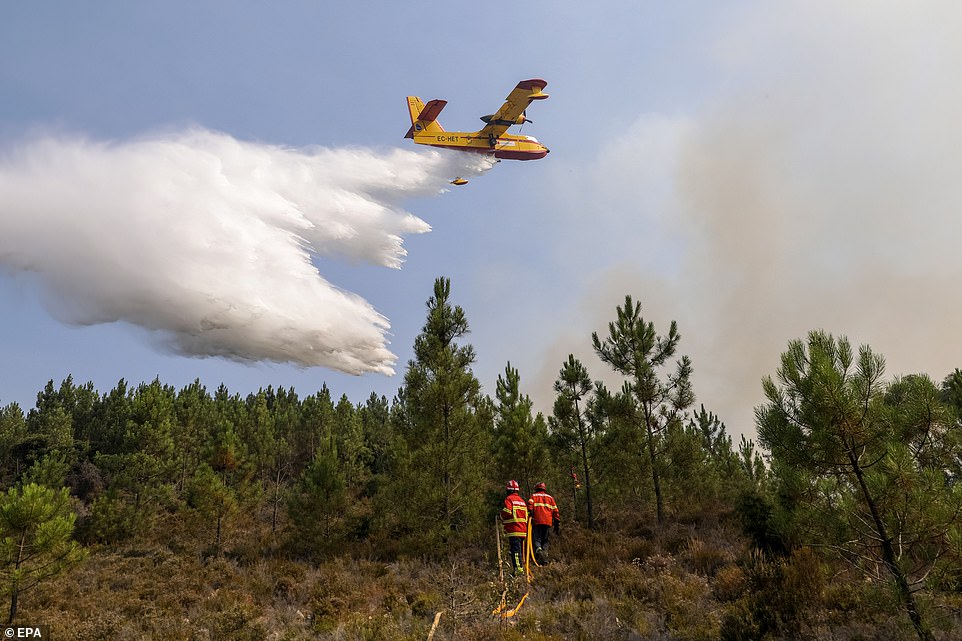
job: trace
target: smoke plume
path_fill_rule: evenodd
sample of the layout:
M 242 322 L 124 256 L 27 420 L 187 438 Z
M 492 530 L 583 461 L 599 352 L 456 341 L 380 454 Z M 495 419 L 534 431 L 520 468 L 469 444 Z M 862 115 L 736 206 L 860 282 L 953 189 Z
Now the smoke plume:
M 574 237 L 611 261 L 594 277 L 557 341 L 547 347 L 536 374 L 542 405 L 550 410 L 551 384 L 572 344 L 595 377 L 604 379 L 611 369 L 594 358 L 587 338 L 592 330 L 604 334 L 626 292 L 643 304 L 643 314 L 662 334 L 674 318 L 683 337 L 678 352 L 692 357 L 697 400 L 721 416 L 733 433 L 754 433 L 753 408 L 764 402 L 761 378 L 775 374 L 788 342 L 819 327 L 886 356 L 888 378 L 924 371 L 938 382 L 962 363 L 962 296 L 958 295 L 962 274 L 962 127 L 958 126 L 962 105 L 962 13 L 957 4 L 935 0 L 910 4 L 814 1 L 780 3 L 746 2 L 710 40 L 709 59 L 714 82 L 698 108 L 684 114 L 643 114 L 600 153 L 593 172 L 585 172 L 584 198 L 565 192 Z
M 123 142 L 99 142 L 75 136 L 40 136 L 8 149 L 0 156 L 0 269 L 33 273 L 42 285 L 50 312 L 66 323 L 85 325 L 123 321 L 152 331 L 158 343 L 176 354 L 324 366 L 354 374 L 371 371 L 392 374 L 395 357 L 387 347 L 388 320 L 360 296 L 337 288 L 320 274 L 312 259 L 336 259 L 399 268 L 405 256 L 403 236 L 430 231 L 430 225 L 399 207 L 402 200 L 439 193 L 454 175 L 476 175 L 488 167 L 484 159 L 418 151 L 319 148 L 300 150 L 240 141 L 219 132 L 196 130 Z
M 684 138 L 676 175 L 680 215 L 691 232 L 687 269 L 691 294 L 697 308 L 689 335 L 702 356 L 694 362 L 704 372 L 705 392 L 725 405 L 739 402 L 738 416 L 761 401 L 760 378 L 774 372 L 788 341 L 819 327 L 866 344 L 889 359 L 889 376 L 925 371 L 938 381 L 962 362 L 958 334 L 962 313 L 962 298 L 957 295 L 962 266 L 958 243 L 962 233 L 962 181 L 962 130 L 956 125 L 962 105 L 962 84 L 956 71 L 962 59 L 957 29 L 962 28 L 962 13 L 951 3 L 930 2 L 914 6 L 816 2 L 794 4 L 790 12 L 764 7 L 720 44 L 717 52 L 732 91 L 720 94 Z

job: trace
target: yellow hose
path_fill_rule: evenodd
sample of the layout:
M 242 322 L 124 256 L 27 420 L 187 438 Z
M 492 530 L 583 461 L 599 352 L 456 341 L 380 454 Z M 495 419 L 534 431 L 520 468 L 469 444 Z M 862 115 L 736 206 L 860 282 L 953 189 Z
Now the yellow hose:
M 531 521 L 530 516 L 527 522 L 527 526 L 525 560 L 525 568 L 529 584 L 532 576 L 530 568 L 530 562 L 533 562 L 536 567 L 542 567 L 538 563 L 534 555 L 533 550 Z
M 532 581 L 533 576 L 529 562 L 533 561 L 536 567 L 540 567 L 533 555 L 531 532 L 531 523 L 529 518 L 527 524 L 527 530 L 524 556 L 525 556 L 524 564 L 526 579 L 529 585 Z M 523 595 L 515 608 L 507 611 L 504 610 L 507 605 L 506 598 L 507 589 L 501 596 L 501 603 L 498 608 L 492 611 L 492 615 L 500 615 L 502 619 L 513 617 L 518 613 L 529 594 L 530 590 Z

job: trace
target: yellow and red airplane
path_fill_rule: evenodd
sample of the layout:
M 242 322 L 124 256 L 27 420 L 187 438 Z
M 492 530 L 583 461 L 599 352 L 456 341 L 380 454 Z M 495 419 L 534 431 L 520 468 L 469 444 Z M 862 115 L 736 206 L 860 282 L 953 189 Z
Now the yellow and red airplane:
M 437 122 L 437 117 L 446 104 L 445 100 L 432 100 L 425 105 L 417 96 L 407 96 L 412 125 L 404 137 L 413 139 L 415 143 L 437 147 L 492 155 L 498 159 L 532 160 L 544 158 L 550 151 L 533 137 L 506 133 L 510 126 L 533 122 L 526 118 L 526 109 L 532 101 L 545 99 L 549 97 L 543 90 L 547 83 L 539 78 L 519 82 L 506 99 L 504 105 L 494 114 L 480 117 L 486 126 L 475 132 L 448 132 Z M 460 177 L 451 182 L 459 185 L 468 182 Z

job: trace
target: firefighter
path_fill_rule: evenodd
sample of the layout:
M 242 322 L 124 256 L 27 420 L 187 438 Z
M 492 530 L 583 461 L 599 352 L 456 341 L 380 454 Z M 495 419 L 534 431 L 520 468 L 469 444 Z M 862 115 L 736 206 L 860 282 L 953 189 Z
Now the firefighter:
M 524 500 L 519 494 L 520 488 L 516 480 L 511 480 L 506 483 L 506 496 L 501 514 L 504 530 L 509 542 L 510 555 L 513 569 L 516 574 L 524 574 L 524 549 L 527 533 L 528 507 Z
M 547 563 L 546 554 L 548 545 L 549 531 L 552 525 L 556 534 L 560 534 L 560 513 L 554 498 L 546 492 L 546 485 L 543 481 L 535 485 L 535 493 L 528 499 L 528 505 L 531 513 L 532 533 L 532 542 L 535 558 L 539 564 Z

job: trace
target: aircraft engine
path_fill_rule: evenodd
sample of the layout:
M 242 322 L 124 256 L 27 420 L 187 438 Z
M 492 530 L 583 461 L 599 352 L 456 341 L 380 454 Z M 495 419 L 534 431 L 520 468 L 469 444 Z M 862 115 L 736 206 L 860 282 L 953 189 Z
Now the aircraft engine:
M 529 119 L 527 119 L 525 113 L 522 113 L 518 118 L 510 123 L 511 124 L 521 125 L 525 123 L 534 122 Z M 494 118 L 494 114 L 486 115 L 479 118 L 485 123 L 489 125 Z

